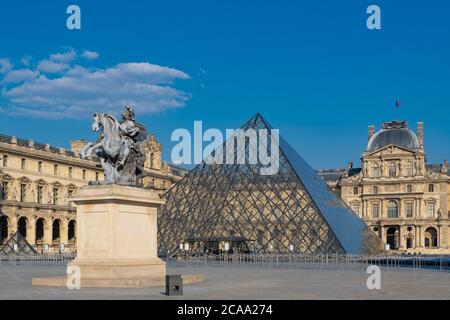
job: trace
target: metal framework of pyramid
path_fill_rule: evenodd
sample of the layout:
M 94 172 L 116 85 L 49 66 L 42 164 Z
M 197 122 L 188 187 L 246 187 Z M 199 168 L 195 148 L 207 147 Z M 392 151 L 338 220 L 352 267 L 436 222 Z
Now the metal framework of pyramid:
M 0 248 L 0 253 L 7 255 L 8 254 L 37 254 L 37 252 L 28 242 L 19 231 L 16 231 L 6 243 L 1 247 Z
M 247 252 L 272 253 L 285 253 L 290 252 L 310 254 L 332 253 L 360 255 L 380 254 L 384 249 L 384 245 L 374 232 L 337 196 L 303 159 L 281 136 L 279 142 L 279 169 L 276 175 L 261 175 L 260 170 L 263 166 L 259 161 L 255 164 L 208 164 L 204 162 L 197 166 L 165 193 L 166 204 L 158 211 L 158 225 L 159 249 L 163 252 L 176 252 L 181 244 L 188 243 L 191 251 L 204 252 L 211 243 L 227 242 L 236 250 Z M 260 114 L 256 114 L 240 129 L 272 129 Z M 245 150 L 248 157 L 249 146 Z

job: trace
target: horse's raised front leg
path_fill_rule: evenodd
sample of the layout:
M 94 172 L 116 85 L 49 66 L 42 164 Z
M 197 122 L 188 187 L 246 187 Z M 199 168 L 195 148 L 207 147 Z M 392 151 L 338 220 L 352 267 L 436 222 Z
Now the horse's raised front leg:
M 91 158 L 93 154 L 93 151 L 98 149 L 101 145 L 101 143 L 98 143 L 94 145 L 94 143 L 89 143 L 81 150 L 80 155 L 82 159 L 84 159 Z

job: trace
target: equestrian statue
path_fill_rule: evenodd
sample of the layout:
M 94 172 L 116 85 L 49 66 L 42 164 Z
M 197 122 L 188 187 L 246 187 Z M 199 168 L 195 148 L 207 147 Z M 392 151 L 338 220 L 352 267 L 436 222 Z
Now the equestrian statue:
M 100 182 L 91 182 L 91 184 L 109 184 L 132 185 L 137 186 L 144 175 L 145 150 L 144 147 L 147 140 L 147 134 L 146 129 L 142 125 L 136 124 L 134 112 L 132 106 L 125 106 L 121 114 L 123 119 L 120 123 L 114 116 L 104 113 L 94 113 L 93 117 L 92 130 L 100 133 L 96 143 L 88 143 L 80 153 L 82 159 L 87 159 L 98 158 L 105 173 L 105 180 Z

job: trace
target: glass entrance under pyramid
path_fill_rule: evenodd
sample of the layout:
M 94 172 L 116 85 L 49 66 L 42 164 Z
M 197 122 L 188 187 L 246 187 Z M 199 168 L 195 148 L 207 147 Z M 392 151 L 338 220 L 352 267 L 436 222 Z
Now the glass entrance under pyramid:
M 163 252 L 176 252 L 182 243 L 188 243 L 190 252 L 217 252 L 224 250 L 235 252 L 284 253 L 288 252 L 313 254 L 326 253 L 353 254 L 377 254 L 383 251 L 384 246 L 381 240 L 328 187 L 325 183 L 292 147 L 280 136 L 278 145 L 279 157 L 278 173 L 271 175 L 262 175 L 261 170 L 264 166 L 259 160 L 254 164 L 214 164 L 203 163 L 197 166 L 165 194 L 166 203 L 158 212 L 159 249 Z M 261 115 L 257 114 L 248 121 L 241 129 L 270 130 L 270 126 Z M 245 140 L 245 156 L 247 161 L 251 153 L 251 144 Z M 274 152 L 269 143 L 265 143 L 268 153 Z M 225 144 L 215 151 L 226 149 Z

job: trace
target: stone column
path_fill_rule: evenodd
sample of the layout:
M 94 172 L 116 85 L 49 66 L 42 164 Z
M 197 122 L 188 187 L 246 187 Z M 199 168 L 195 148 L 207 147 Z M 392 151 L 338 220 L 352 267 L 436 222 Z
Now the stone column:
M 418 237 L 419 247 L 420 247 L 424 246 L 422 244 L 422 226 L 418 226 Z
M 404 237 L 407 233 L 405 230 L 406 230 L 404 226 L 399 226 L 399 249 L 406 249 L 405 243 L 406 241 Z
M 52 242 L 52 225 L 53 219 L 50 217 L 46 217 L 48 218 L 45 218 L 44 232 L 43 241 L 43 245 L 48 244 L 50 249 Z
M 13 213 L 10 217 L 10 222 L 8 226 L 8 234 L 9 232 L 7 239 L 9 239 L 11 235 L 17 232 L 18 228 L 18 218 L 19 220 L 17 213 L 17 207 L 14 207 L 13 212 Z
M 60 243 L 67 247 L 68 243 L 68 225 L 69 221 L 67 218 L 63 218 L 62 220 L 61 218 L 60 235 Z
M 35 246 L 36 242 L 35 238 L 36 232 L 36 223 L 35 225 L 36 219 L 34 215 L 27 217 L 27 234 L 26 239 L 30 245 Z

